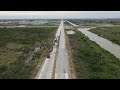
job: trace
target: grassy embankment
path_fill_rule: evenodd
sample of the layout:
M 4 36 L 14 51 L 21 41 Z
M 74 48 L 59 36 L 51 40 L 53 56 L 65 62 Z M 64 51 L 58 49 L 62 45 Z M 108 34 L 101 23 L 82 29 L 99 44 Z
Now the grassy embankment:
M 72 35 L 68 35 L 68 38 L 72 54 L 72 64 L 73 62 L 76 78 L 83 79 L 116 79 L 120 78 L 120 60 L 118 59 L 110 53 L 107 51 L 103 49 L 98 45 L 94 42 L 90 40 L 89 39 L 89 38 L 84 35 L 80 32 L 79 31 L 75 31 L 76 33 Z
M 57 28 L 12 28 L 6 29 L 0 28 L 0 78 L 3 79 L 25 79 L 32 78 L 36 75 L 39 68 L 37 67 L 39 64 L 40 66 L 43 61 L 46 53 L 48 49 L 52 43 L 53 38 L 54 39 Z M 33 53 L 35 48 L 40 46 L 42 47 L 40 51 L 34 53 L 34 57 L 33 59 L 28 61 L 26 60 L 30 57 L 30 52 L 32 52 Z M 26 62 L 27 61 L 27 64 Z
M 99 28 L 95 28 L 88 31 L 90 31 L 97 34 L 97 35 L 107 39 L 119 45 L 120 45 L 120 27 L 103 27 Z

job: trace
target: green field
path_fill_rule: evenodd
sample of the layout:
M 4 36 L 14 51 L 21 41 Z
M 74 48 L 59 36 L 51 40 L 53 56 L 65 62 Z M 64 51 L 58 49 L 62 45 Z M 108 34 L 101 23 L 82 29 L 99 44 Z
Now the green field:
M 98 27 L 100 28 L 95 28 L 88 31 L 90 31 L 97 34 L 97 35 L 107 39 L 113 42 L 114 43 L 118 44 L 119 46 L 120 44 L 120 27 Z
M 37 73 L 38 69 L 39 69 L 38 66 L 39 64 L 40 66 L 43 61 L 45 56 L 49 49 L 52 44 L 53 39 L 54 39 L 57 28 L 58 27 L 52 28 L 49 27 L 49 28 L 45 27 L 47 28 L 0 28 L 0 79 L 25 79 L 34 78 Z M 38 48 L 36 47 L 41 47 L 41 50 L 37 52 L 34 52 L 35 48 Z M 34 57 L 32 59 L 28 59 L 32 54 L 29 53 L 34 53 Z
M 118 59 L 110 53 L 107 51 L 103 49 L 98 45 L 94 42 L 90 40 L 89 39 L 89 38 L 84 35 L 80 32 L 79 31 L 75 31 L 76 33 L 72 35 L 68 35 L 68 40 L 69 42 L 72 55 L 71 58 L 72 56 L 72 62 L 74 67 L 76 78 L 81 79 L 120 79 L 120 63 L 119 59 Z

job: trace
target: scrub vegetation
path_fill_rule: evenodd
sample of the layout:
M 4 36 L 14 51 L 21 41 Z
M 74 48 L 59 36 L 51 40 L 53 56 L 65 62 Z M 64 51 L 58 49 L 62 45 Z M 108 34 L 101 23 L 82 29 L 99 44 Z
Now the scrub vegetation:
M 75 32 L 76 33 L 72 35 L 68 35 L 68 40 L 69 42 L 72 55 L 72 64 L 73 62 L 76 78 L 81 79 L 120 79 L 120 60 L 118 59 L 113 55 L 107 51 L 102 48 L 94 42 L 90 40 L 90 39 L 80 32 L 76 30 Z
M 56 33 L 57 27 L 53 28 L 54 27 L 50 28 L 46 27 L 47 28 L 0 28 L 0 79 L 25 79 L 34 78 L 37 73 L 37 72 L 39 69 L 38 65 L 42 65 L 41 64 L 43 61 L 46 54 L 51 46 Z

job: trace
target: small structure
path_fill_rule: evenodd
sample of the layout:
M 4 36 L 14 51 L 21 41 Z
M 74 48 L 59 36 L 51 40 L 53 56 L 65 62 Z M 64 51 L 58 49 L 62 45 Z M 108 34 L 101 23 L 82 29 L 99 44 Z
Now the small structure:
M 74 34 L 75 32 L 71 30 L 66 32 L 68 33 L 66 34 Z
M 73 26 L 65 26 L 65 29 L 68 30 L 73 30 Z
M 20 26 L 15 26 L 18 27 L 27 27 L 24 25 L 18 25 Z

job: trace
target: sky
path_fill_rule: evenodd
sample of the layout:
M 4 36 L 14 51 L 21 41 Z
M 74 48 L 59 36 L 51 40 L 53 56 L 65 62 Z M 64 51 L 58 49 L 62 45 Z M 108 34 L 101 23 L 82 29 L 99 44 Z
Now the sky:
M 0 11 L 0 19 L 21 19 L 19 18 L 24 19 L 70 19 L 74 18 L 72 19 L 76 18 L 74 19 L 89 18 L 120 18 L 120 11 Z

